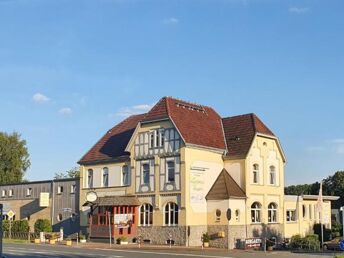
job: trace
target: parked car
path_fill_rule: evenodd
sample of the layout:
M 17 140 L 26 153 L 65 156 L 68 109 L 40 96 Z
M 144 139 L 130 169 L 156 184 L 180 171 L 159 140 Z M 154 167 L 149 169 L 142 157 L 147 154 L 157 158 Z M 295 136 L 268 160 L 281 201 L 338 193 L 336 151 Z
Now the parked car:
M 326 250 L 341 250 L 340 245 L 340 241 L 343 239 L 339 237 L 338 237 L 336 238 L 335 238 L 329 241 L 324 242 L 323 245 L 323 249 Z

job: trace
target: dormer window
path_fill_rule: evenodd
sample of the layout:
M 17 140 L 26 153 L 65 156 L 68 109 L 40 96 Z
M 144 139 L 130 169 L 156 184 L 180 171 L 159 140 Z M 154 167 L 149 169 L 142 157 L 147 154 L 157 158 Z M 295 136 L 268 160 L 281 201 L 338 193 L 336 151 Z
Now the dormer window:
M 163 147 L 164 143 L 164 129 L 158 129 L 150 131 L 149 140 L 149 147 L 152 148 L 158 148 Z

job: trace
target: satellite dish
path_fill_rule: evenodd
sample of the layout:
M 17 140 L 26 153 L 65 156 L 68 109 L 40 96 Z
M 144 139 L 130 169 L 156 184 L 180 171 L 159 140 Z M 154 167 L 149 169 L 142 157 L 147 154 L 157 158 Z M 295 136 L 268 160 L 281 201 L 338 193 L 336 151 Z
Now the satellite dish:
M 97 196 L 96 192 L 92 191 L 90 193 L 89 191 L 86 195 L 86 200 L 89 202 L 93 203 L 97 200 L 98 196 Z

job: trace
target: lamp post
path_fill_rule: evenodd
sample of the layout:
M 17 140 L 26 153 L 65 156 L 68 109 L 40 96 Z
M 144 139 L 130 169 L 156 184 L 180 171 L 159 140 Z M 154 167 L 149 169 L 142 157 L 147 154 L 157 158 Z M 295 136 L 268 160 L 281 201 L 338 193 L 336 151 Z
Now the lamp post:
M 342 206 L 341 208 L 340 206 L 340 211 L 342 211 L 342 228 L 343 232 L 342 239 L 344 239 L 344 206 Z

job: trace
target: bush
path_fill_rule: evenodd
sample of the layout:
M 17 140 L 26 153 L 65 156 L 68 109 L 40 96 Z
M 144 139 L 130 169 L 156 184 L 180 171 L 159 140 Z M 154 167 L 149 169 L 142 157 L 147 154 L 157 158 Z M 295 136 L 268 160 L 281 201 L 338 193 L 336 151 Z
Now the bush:
M 117 238 L 116 242 L 119 244 L 122 242 L 127 242 L 128 240 L 129 239 L 125 236 L 120 236 L 122 237 Z
M 18 233 L 21 232 L 29 232 L 29 225 L 27 220 L 15 220 L 17 221 L 13 221 L 11 227 L 11 231 L 14 232 Z
M 52 232 L 52 227 L 50 221 L 47 219 L 39 219 L 35 222 L 34 227 L 34 229 L 35 233 L 44 232 Z
M 292 236 L 290 243 L 290 247 L 293 249 L 315 250 L 319 250 L 320 248 L 320 243 L 318 235 L 314 234 L 310 235 L 307 235 L 307 236 L 303 238 L 299 235 L 296 235 Z
M 9 221 L 7 220 L 3 220 L 2 223 L 2 228 L 3 232 L 8 232 L 9 230 Z
M 79 237 L 80 240 L 86 240 L 86 236 L 82 234 L 80 234 Z

